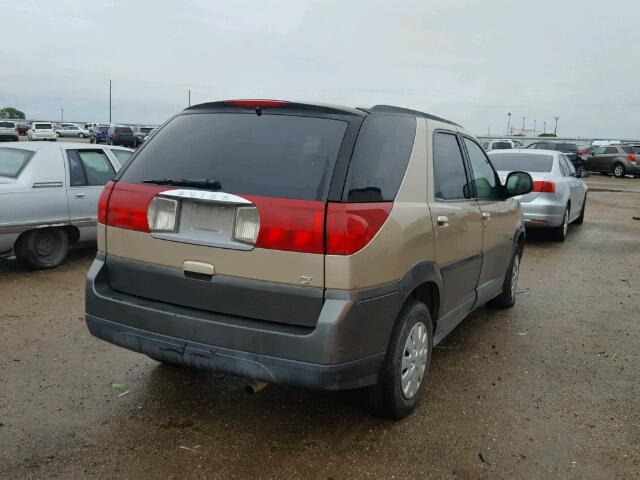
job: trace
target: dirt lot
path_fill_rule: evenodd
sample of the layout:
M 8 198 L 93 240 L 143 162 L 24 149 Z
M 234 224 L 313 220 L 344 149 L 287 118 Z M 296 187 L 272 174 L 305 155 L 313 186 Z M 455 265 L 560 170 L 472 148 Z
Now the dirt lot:
M 528 238 L 516 307 L 506 312 L 479 308 L 434 351 L 431 383 L 424 402 L 410 418 L 396 423 L 368 417 L 357 394 L 316 392 L 273 386 L 252 397 L 244 392 L 244 381 L 215 374 L 168 367 L 90 337 L 83 321 L 83 279 L 95 251 L 75 250 L 63 267 L 47 272 L 26 272 L 14 260 L 0 260 L 0 437 L 0 478 L 76 478 L 90 475 L 105 478 L 354 478 L 358 477 L 464 479 L 524 478 L 627 479 L 640 478 L 640 320 L 640 222 L 631 218 L 640 215 L 640 194 L 591 192 L 584 225 L 571 227 L 568 240 L 561 245 L 534 234 Z M 640 181 L 627 180 L 616 183 L 633 189 Z

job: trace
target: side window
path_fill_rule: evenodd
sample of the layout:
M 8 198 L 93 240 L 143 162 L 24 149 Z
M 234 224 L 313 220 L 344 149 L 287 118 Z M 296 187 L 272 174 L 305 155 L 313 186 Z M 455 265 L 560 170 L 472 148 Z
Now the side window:
M 617 148 L 615 147 L 607 147 L 604 152 L 606 154 L 617 154 L 618 152 Z
M 404 177 L 415 139 L 416 123 L 416 118 L 412 116 L 386 115 L 373 115 L 365 122 L 359 135 L 351 161 L 347 177 L 345 189 L 348 201 L 355 202 L 393 201 Z M 310 161 L 327 161 L 311 155 Z
M 565 177 L 569 176 L 569 171 L 567 166 L 566 165 L 566 161 L 564 155 L 558 155 L 558 160 L 562 176 Z
M 116 157 L 121 165 L 124 165 L 129 159 L 133 152 L 130 152 L 125 150 L 111 149 L 111 151 Z
M 598 147 L 592 151 L 592 154 L 603 154 L 605 152 L 605 148 L 601 146 L 602 147 Z
M 573 164 L 570 160 L 566 155 L 563 155 L 564 160 L 567 168 L 570 175 L 574 175 L 577 173 Z
M 447 200 L 464 199 L 469 197 L 465 193 L 465 188 L 467 184 L 467 180 L 463 158 L 456 134 L 435 132 L 433 142 L 433 160 L 435 197 L 438 199 Z
M 114 177 L 115 172 L 105 153 L 101 150 L 69 150 L 68 153 L 70 172 L 71 186 L 79 186 L 83 185 L 94 186 L 100 186 L 105 184 Z
M 501 198 L 500 191 L 500 185 L 495 172 L 487 157 L 479 145 L 474 141 L 464 136 L 464 141 L 469 157 L 473 173 L 473 179 L 472 183 L 475 188 L 475 197 L 482 199 L 496 199 Z

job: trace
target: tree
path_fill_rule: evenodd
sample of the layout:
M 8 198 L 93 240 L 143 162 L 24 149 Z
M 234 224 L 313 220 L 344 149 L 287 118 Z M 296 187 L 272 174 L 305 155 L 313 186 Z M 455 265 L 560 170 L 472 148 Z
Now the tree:
M 24 119 L 26 118 L 25 113 L 13 107 L 5 107 L 1 109 L 0 110 L 0 118 L 15 119 Z
M 539 134 L 538 137 L 558 137 L 553 133 L 542 133 L 544 134 Z

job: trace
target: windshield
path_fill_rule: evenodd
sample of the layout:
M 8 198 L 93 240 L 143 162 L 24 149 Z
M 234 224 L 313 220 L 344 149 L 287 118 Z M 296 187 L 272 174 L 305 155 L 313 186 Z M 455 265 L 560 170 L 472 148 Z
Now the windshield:
M 13 148 L 0 148 L 0 176 L 4 177 L 17 178 L 20 173 L 31 157 L 35 153 L 32 151 Z
M 221 190 L 228 193 L 266 196 L 297 199 L 320 200 L 326 197 L 333 170 L 347 125 L 345 121 L 323 118 L 267 114 L 188 114 L 175 117 L 146 144 L 122 176 L 121 181 L 137 183 L 152 179 L 214 180 L 220 183 Z
M 558 143 L 560 144 L 555 144 L 553 149 L 558 151 L 571 153 L 572 152 L 577 152 L 578 148 L 576 144 L 572 144 L 566 143 L 567 144 Z
M 492 149 L 496 150 L 499 149 L 512 149 L 512 144 L 508 142 L 494 142 L 492 146 Z
M 143 133 L 147 134 L 153 130 L 153 127 L 141 127 L 140 130 L 141 133 Z
M 514 171 L 537 172 L 551 172 L 553 161 L 553 156 L 549 155 L 544 155 L 520 153 L 511 153 L 491 154 L 490 152 L 489 156 L 492 164 L 497 171 Z

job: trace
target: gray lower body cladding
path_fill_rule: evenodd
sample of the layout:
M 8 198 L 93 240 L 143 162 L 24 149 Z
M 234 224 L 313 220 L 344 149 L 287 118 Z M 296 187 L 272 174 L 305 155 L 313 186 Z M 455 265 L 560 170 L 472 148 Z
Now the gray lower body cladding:
M 376 382 L 379 369 L 384 358 L 391 330 L 405 297 L 392 286 L 357 292 L 326 292 L 323 304 L 314 327 L 304 327 L 206 311 L 143 298 L 114 290 L 109 284 L 104 257 L 98 256 L 88 273 L 86 291 L 86 322 L 91 333 L 97 337 L 131 350 L 146 354 L 156 359 L 276 383 L 322 389 L 342 389 L 362 387 Z

